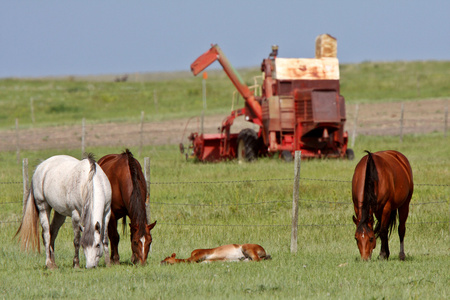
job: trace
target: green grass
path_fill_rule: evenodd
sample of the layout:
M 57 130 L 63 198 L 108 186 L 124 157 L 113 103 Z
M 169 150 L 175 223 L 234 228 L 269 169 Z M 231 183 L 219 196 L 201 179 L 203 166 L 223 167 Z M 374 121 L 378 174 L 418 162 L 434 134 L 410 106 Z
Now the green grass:
M 174 75 L 173 79 L 152 80 L 143 82 L 126 82 L 120 83 L 110 82 L 38 79 L 34 80 L 8 79 L 0 79 L 0 128 L 14 128 L 16 117 L 21 127 L 37 127 L 68 124 L 79 124 L 81 119 L 85 118 L 90 122 L 120 122 L 124 121 L 139 122 L 142 110 L 144 111 L 146 121 L 154 121 L 199 116 L 202 109 L 202 76 L 184 75 L 179 77 Z M 408 100 L 450 97 L 449 77 L 450 61 L 419 61 L 409 62 L 347 64 L 341 65 L 341 93 L 346 99 L 347 103 L 377 101 Z M 207 114 L 229 113 L 232 103 L 232 96 L 235 88 L 223 71 L 210 71 L 207 83 Z M 242 77 L 249 86 L 254 84 L 253 77 L 261 74 L 258 68 L 239 70 Z M 239 104 L 235 108 L 241 107 L 245 104 L 241 98 Z M 33 99 L 33 114 L 31 107 L 31 99 Z
M 291 255 L 290 248 L 293 165 L 276 159 L 263 159 L 251 164 L 239 164 L 232 162 L 217 164 L 187 163 L 173 146 L 145 147 L 140 162 L 145 157 L 151 157 L 151 217 L 159 222 L 153 231 L 153 247 L 146 267 L 135 267 L 130 264 L 131 249 L 128 236 L 123 236 L 120 243 L 121 265 L 106 268 L 102 258 L 100 267 L 94 270 L 72 270 L 73 246 L 73 233 L 69 224 L 64 225 L 56 241 L 56 262 L 60 268 L 53 271 L 45 269 L 45 254 L 24 254 L 12 238 L 18 226 L 21 213 L 22 169 L 16 163 L 14 151 L 0 153 L 1 173 L 0 182 L 18 182 L 10 184 L 1 184 L 0 211 L 0 291 L 3 298 L 96 298 L 197 299 L 224 298 L 284 299 L 288 298 L 333 299 L 444 299 L 450 297 L 450 256 L 449 207 L 450 149 L 441 134 L 408 135 L 400 145 L 397 137 L 359 137 L 355 148 L 356 160 L 317 160 L 303 161 L 301 167 L 298 252 Z M 350 183 L 355 165 L 363 155 L 365 149 L 376 151 L 384 149 L 398 149 L 409 158 L 413 169 L 416 186 L 412 201 L 405 240 L 406 262 L 398 261 L 399 241 L 395 231 L 390 240 L 391 258 L 387 261 L 378 261 L 379 241 L 371 262 L 361 262 L 354 238 Z M 215 247 L 223 243 L 260 243 L 274 259 L 257 263 L 221 263 L 163 266 L 158 263 L 174 251 L 181 257 L 187 257 L 194 248 Z M 28 157 L 31 169 L 40 160 L 61 152 L 48 150 L 22 153 L 22 157 Z M 89 148 L 98 158 L 109 153 L 118 153 L 122 148 Z M 79 156 L 79 150 L 67 150 L 65 154 Z M 81 264 L 85 264 L 84 255 L 80 254 Z M 130 149 L 137 155 L 137 149 Z

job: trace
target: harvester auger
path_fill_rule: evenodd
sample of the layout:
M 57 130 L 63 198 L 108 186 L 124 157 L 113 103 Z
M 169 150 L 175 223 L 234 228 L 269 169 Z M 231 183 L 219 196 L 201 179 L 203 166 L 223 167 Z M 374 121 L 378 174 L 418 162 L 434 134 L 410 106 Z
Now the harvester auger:
M 244 82 L 238 73 L 232 66 L 218 45 L 214 45 L 191 64 L 191 70 L 195 76 L 217 60 L 245 101 L 245 107 L 233 111 L 222 121 L 218 134 L 208 134 L 195 132 L 190 135 L 192 155 L 201 161 L 218 161 L 238 158 L 249 161 L 256 159 L 258 156 L 276 154 L 288 160 L 292 159 L 293 153 L 297 150 L 302 150 L 302 158 L 354 158 L 353 150 L 347 148 L 348 135 L 344 128 L 346 117 L 344 97 L 340 95 L 339 72 L 339 63 L 336 57 L 336 39 L 327 34 L 316 37 L 316 58 L 307 59 L 285 58 L 278 58 L 278 46 L 273 46 L 269 57 L 263 60 L 261 67 L 263 73 L 262 96 L 256 96 Z M 245 120 L 259 126 L 258 132 L 250 128 L 245 128 L 239 133 L 231 133 L 230 129 L 236 117 L 245 115 Z

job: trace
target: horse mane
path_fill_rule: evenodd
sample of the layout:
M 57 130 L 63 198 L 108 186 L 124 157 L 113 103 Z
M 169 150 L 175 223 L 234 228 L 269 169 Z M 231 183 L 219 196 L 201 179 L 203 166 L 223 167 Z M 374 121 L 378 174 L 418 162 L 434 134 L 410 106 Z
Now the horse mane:
M 132 154 L 128 148 L 122 154 L 127 156 L 128 160 L 128 164 L 132 181 L 133 187 L 132 193 L 130 199 L 130 210 L 129 208 L 130 219 L 136 221 L 139 226 L 139 230 L 138 235 L 142 237 L 145 233 L 145 230 L 147 222 L 146 210 L 144 205 L 145 201 L 142 201 L 142 197 L 147 195 L 142 195 L 140 186 L 145 180 L 143 175 L 139 164 Z
M 93 188 L 93 178 L 96 172 L 96 162 L 93 153 L 87 153 L 83 159 L 87 159 L 90 165 L 90 169 L 87 181 L 82 193 L 82 196 L 85 201 L 82 212 L 81 223 L 84 229 L 81 239 L 81 246 L 86 247 L 93 244 L 94 240 L 94 232 L 95 228 L 91 218 L 92 216 L 92 210 Z

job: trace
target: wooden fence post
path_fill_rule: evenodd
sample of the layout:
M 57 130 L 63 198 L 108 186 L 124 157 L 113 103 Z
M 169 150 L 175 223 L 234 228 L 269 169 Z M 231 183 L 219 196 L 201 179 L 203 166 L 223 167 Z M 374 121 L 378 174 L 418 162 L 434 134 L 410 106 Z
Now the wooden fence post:
M 291 242 L 291 253 L 297 253 L 298 218 L 298 213 L 299 191 L 300 176 L 301 156 L 301 151 L 295 151 L 294 174 L 293 198 L 292 211 L 292 219 Z
M 23 212 L 25 212 L 25 206 L 28 195 L 28 187 L 29 183 L 28 170 L 28 160 L 29 159 L 25 158 L 23 160 L 23 166 L 22 170 L 23 176 Z
M 147 192 L 147 196 L 145 205 L 146 207 L 147 223 L 150 224 L 151 220 L 150 200 L 150 184 L 151 180 L 150 179 L 150 159 L 149 157 L 145 157 L 144 160 L 144 173 L 146 181 Z

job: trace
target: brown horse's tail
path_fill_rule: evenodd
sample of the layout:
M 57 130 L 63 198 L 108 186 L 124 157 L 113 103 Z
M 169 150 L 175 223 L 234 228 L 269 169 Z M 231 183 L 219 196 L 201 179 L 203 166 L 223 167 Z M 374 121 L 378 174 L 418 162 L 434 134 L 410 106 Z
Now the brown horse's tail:
M 367 218 L 372 215 L 369 211 L 375 212 L 377 207 L 377 194 L 375 188 L 378 182 L 378 173 L 372 155 L 372 153 L 366 150 L 367 154 L 366 171 L 364 185 L 364 197 L 362 210 L 362 218 Z M 366 220 L 361 220 L 360 223 L 364 224 Z M 377 229 L 374 229 L 375 233 L 377 233 Z M 378 222 L 376 228 L 379 226 Z
M 39 224 L 39 220 L 38 211 L 35 203 L 33 189 L 31 183 L 31 187 L 28 196 L 25 201 L 23 215 L 21 224 L 14 237 L 19 236 L 19 242 L 21 246 L 22 250 L 28 251 L 29 249 L 40 252 Z
M 366 167 L 366 174 L 364 188 L 364 202 L 367 202 L 367 206 L 363 204 L 363 209 L 372 209 L 372 212 L 375 212 L 377 208 L 377 202 L 376 185 L 378 185 L 378 173 L 372 155 L 373 154 L 366 150 L 368 157 Z M 391 213 L 388 225 L 389 231 L 389 237 L 396 224 L 397 210 L 393 210 Z M 375 226 L 374 231 L 377 237 L 380 235 L 381 223 L 377 221 Z M 367 211 L 367 214 L 362 214 L 368 216 L 370 211 Z
M 147 219 L 145 207 L 146 191 L 146 188 L 142 196 L 141 184 L 145 184 L 145 179 L 143 175 L 138 161 L 134 158 L 132 153 L 126 148 L 125 152 L 128 158 L 128 163 L 131 179 L 133 186 L 132 192 L 130 198 L 130 218 L 135 221 L 143 225 L 147 223 Z M 139 226 L 140 230 L 145 230 L 145 226 Z M 141 232 L 138 234 L 143 235 L 145 232 Z

